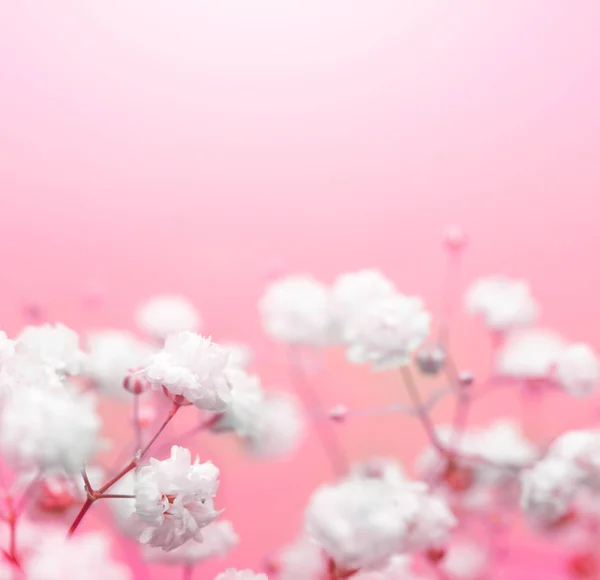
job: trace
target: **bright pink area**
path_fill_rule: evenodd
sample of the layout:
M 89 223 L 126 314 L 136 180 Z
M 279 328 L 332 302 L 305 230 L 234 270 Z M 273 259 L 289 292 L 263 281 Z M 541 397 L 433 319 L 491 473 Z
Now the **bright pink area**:
M 462 223 L 472 240 L 465 266 L 465 278 L 497 272 L 528 278 L 544 308 L 544 323 L 559 328 L 566 336 L 600 345 L 600 328 L 594 317 L 600 268 L 596 254 L 600 244 L 600 84 L 598 80 L 600 3 L 593 0 L 486 0 L 464 3 L 424 0 L 229 0 L 4 2 L 0 2 L 0 255 L 0 326 L 13 333 L 22 323 L 21 306 L 27 300 L 39 300 L 51 317 L 78 328 L 132 325 L 132 310 L 141 299 L 157 291 L 181 291 L 200 305 L 208 330 L 217 338 L 245 339 L 263 348 L 259 369 L 271 385 L 285 384 L 284 357 L 263 339 L 255 307 L 270 263 L 281 260 L 287 269 L 307 271 L 329 282 L 340 271 L 366 266 L 378 266 L 406 291 L 420 293 L 433 308 L 438 305 L 444 264 L 439 241 L 447 223 Z M 330 473 L 315 440 L 306 443 L 293 466 L 250 464 L 228 443 L 198 441 L 198 451 L 223 467 L 223 504 L 243 539 L 231 562 L 237 565 L 257 566 L 263 555 L 295 534 L 308 493 Z M 410 461 L 426 439 L 411 419 L 387 416 L 354 420 L 340 430 L 352 456 L 358 458 L 370 452 L 400 453 Z M 334 354 L 323 394 L 329 403 L 346 402 L 351 408 L 372 406 L 401 397 L 391 377 L 373 379 L 370 373 L 350 367 Z M 456 338 L 456 357 L 460 364 L 482 372 L 489 351 L 481 327 L 462 319 Z M 550 432 L 576 420 L 583 406 L 561 400 L 550 400 L 545 411 Z M 495 395 L 482 404 L 478 419 L 516 410 L 518 402 Z M 91 311 L 82 306 L 83 291 L 96 283 L 106 288 L 103 308 Z M 534 578 L 520 563 L 510 578 Z M 209 565 L 200 577 L 211 578 L 218 566 Z

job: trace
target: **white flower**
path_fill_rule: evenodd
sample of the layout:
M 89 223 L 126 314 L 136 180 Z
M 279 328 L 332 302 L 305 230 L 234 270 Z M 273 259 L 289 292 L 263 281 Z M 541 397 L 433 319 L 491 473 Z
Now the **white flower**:
M 5 396 L 9 396 L 14 393 L 31 388 L 38 388 L 48 390 L 60 390 L 64 389 L 63 380 L 64 377 L 59 376 L 53 368 L 30 357 L 23 353 L 19 353 L 8 360 L 2 365 L 0 372 L 0 395 Z
M 25 575 L 28 580 L 64 580 L 70 578 L 79 578 L 89 580 L 128 580 L 133 577 L 129 569 L 122 564 L 115 561 L 110 557 L 108 540 L 99 533 L 78 534 L 67 541 L 63 530 L 58 530 L 53 533 L 44 535 L 34 554 L 25 563 Z
M 326 572 L 327 568 L 327 560 L 320 546 L 308 536 L 303 534 L 292 543 L 285 548 L 279 555 L 277 559 L 277 574 L 278 580 L 321 580 Z
M 144 371 L 145 376 L 153 385 L 162 386 L 172 395 L 183 397 L 198 408 L 221 412 L 225 410 L 231 399 L 230 389 L 224 374 L 228 359 L 227 353 L 209 339 L 190 332 L 182 332 L 168 337 L 162 350 L 151 357 Z
M 16 351 L 34 360 L 49 366 L 59 373 L 63 374 L 76 375 L 80 373 L 86 356 L 79 348 L 79 338 L 76 332 L 61 324 L 52 325 L 46 324 L 39 326 L 27 326 L 16 339 Z
M 246 344 L 235 342 L 224 342 L 220 341 L 219 346 L 228 353 L 228 368 L 235 368 L 246 369 L 253 360 L 254 354 L 251 348 Z
M 583 397 L 588 396 L 597 389 L 600 376 L 600 365 L 596 355 L 589 345 L 581 343 L 576 343 L 568 346 L 559 356 L 556 362 L 555 373 L 555 378 L 562 389 L 569 394 L 576 397 Z
M 260 414 L 256 418 L 256 422 L 244 440 L 247 450 L 255 456 L 266 458 L 273 458 L 288 454 L 294 451 L 299 445 L 305 432 L 305 422 L 301 406 L 296 397 L 290 394 L 281 392 L 270 392 L 265 395 Z
M 229 569 L 215 577 L 215 580 L 268 580 L 268 577 L 264 574 L 257 574 L 250 570 L 243 570 L 239 571 L 234 569 Z
M 548 457 L 538 463 L 533 467 L 522 474 L 521 479 L 521 506 L 527 514 L 542 522 L 550 523 L 559 519 L 568 512 L 584 476 L 582 472 L 569 461 L 558 457 Z
M 585 471 L 589 477 L 596 480 L 600 480 L 600 430 L 579 430 L 577 431 L 570 431 L 563 434 L 553 442 L 548 451 L 548 456 L 558 458 L 569 461 L 574 466 Z
M 123 387 L 123 381 L 129 370 L 141 366 L 152 352 L 149 346 L 127 331 L 111 330 L 92 333 L 88 336 L 88 357 L 86 367 L 86 374 L 92 380 L 94 384 L 102 393 L 120 398 L 125 398 L 129 395 Z
M 161 548 L 166 551 L 177 548 L 189 540 L 202 541 L 201 530 L 219 516 L 213 505 L 213 499 L 217 492 L 219 470 L 210 462 L 200 463 L 198 457 L 192 465 L 190 450 L 174 446 L 169 459 L 162 461 L 151 458 L 150 464 L 140 469 L 135 482 L 135 517 L 144 527 L 139 538 L 141 543 Z
M 483 549 L 482 546 L 474 541 L 467 541 L 463 540 L 452 543 L 447 550 L 441 565 L 442 569 L 450 580 L 480 580 L 484 577 L 490 563 L 490 556 L 487 550 Z
M 500 276 L 494 276 L 477 280 L 469 289 L 466 296 L 466 308 L 468 313 L 472 315 L 481 315 L 490 329 L 497 331 L 506 331 L 519 326 L 529 325 L 537 318 L 539 307 L 531 295 L 529 287 L 525 282 Z
M 347 337 L 348 346 L 347 357 L 349 361 L 357 364 L 370 363 L 374 370 L 383 370 L 401 367 L 409 363 L 411 353 L 424 343 L 429 333 L 431 316 L 424 310 L 423 303 L 420 298 L 397 294 L 372 304 L 354 323 Z
M 265 393 L 262 388 L 258 377 L 247 373 L 239 368 L 233 368 L 225 370 L 225 375 L 231 390 L 231 399 L 226 409 L 214 426 L 215 431 L 234 431 L 241 437 L 251 436 L 259 422 L 265 399 Z
M 528 329 L 512 333 L 499 352 L 496 363 L 496 368 L 499 375 L 524 379 L 548 379 L 553 368 L 558 359 L 565 349 L 566 343 L 558 334 L 550 331 L 538 329 Z
M 238 544 L 238 538 L 230 521 L 218 521 L 210 524 L 204 528 L 202 542 L 189 541 L 178 548 L 168 552 L 155 548 L 147 547 L 144 553 L 145 560 L 170 565 L 193 566 L 210 558 L 224 558 Z
M 344 274 L 338 277 L 334 283 L 331 292 L 331 310 L 335 334 L 338 340 L 343 341 L 350 332 L 353 324 L 372 304 L 384 298 L 390 297 L 396 293 L 396 289 L 393 283 L 377 270 L 367 269 Z
M 99 447 L 99 435 L 101 420 L 96 410 L 96 402 L 93 396 L 77 393 L 65 387 L 60 389 L 28 388 L 13 392 L 11 397 L 7 399 L 1 411 L 0 422 L 0 446 L 7 459 L 15 466 L 22 469 L 29 468 L 43 470 L 63 469 L 69 472 L 77 472 Z
M 407 486 L 401 488 L 388 484 L 382 480 L 350 478 L 335 485 L 324 485 L 314 492 L 306 512 L 306 528 L 308 533 L 335 563 L 339 570 L 348 571 L 375 568 L 385 565 L 390 557 L 400 550 L 401 542 L 405 540 L 421 506 L 420 498 L 416 486 Z
M 15 341 L 9 339 L 4 331 L 0 331 L 0 367 L 6 363 L 10 359 L 14 356 L 15 352 Z
M 191 302 L 183 296 L 166 294 L 152 297 L 138 307 L 135 315 L 137 324 L 147 335 L 157 339 L 164 339 L 169 335 L 187 331 L 197 332 L 201 324 L 200 316 Z
M 260 301 L 259 305 L 263 326 L 268 335 L 278 341 L 291 344 L 320 345 L 327 343 L 330 337 L 331 323 L 329 305 L 329 293 L 327 287 L 309 276 L 298 275 L 288 277 L 274 282 L 269 286 Z

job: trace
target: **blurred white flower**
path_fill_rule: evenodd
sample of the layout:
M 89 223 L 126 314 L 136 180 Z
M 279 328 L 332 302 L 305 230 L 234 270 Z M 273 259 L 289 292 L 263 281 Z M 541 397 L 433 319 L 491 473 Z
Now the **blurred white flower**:
M 499 375 L 523 379 L 548 379 L 554 366 L 566 347 L 566 342 L 556 333 L 541 329 L 526 329 L 511 334 L 497 355 L 496 370 Z
M 321 580 L 326 573 L 327 569 L 327 559 L 323 551 L 319 545 L 306 534 L 302 534 L 293 542 L 281 551 L 277 559 L 277 576 L 278 580 Z
M 133 578 L 131 571 L 124 565 L 113 560 L 110 555 L 108 539 L 100 533 L 79 534 L 67 540 L 63 530 L 57 530 L 43 536 L 33 555 L 25 563 L 25 575 L 28 580 L 55 580 L 76 579 L 95 580 L 128 580 Z
M 440 567 L 450 580 L 480 580 L 484 578 L 490 564 L 490 555 L 488 550 L 484 549 L 481 544 L 474 541 L 461 540 L 451 543 L 447 549 L 443 560 Z
M 305 432 L 305 421 L 301 405 L 297 398 L 292 394 L 281 392 L 267 392 L 263 401 L 260 414 L 256 417 L 256 421 L 244 440 L 246 448 L 250 453 L 258 457 L 267 458 L 274 458 L 288 454 L 297 449 Z
M 189 541 L 174 550 L 166 552 L 157 548 L 145 547 L 144 556 L 147 561 L 170 565 L 183 566 L 194 566 L 210 558 L 225 558 L 228 554 L 237 544 L 239 539 L 234 530 L 231 521 L 215 521 L 203 529 L 203 538 L 202 542 Z
M 562 353 L 558 356 L 555 369 L 555 378 L 562 389 L 569 394 L 576 397 L 582 397 L 589 396 L 597 389 L 600 378 L 600 364 L 597 356 L 589 345 L 581 343 L 575 343 L 566 347 Z
M 10 359 L 14 356 L 15 352 L 15 341 L 8 338 L 4 331 L 0 331 L 0 367 L 6 363 Z
M 495 331 L 506 331 L 516 327 L 528 325 L 534 322 L 539 312 L 539 307 L 531 295 L 529 287 L 525 282 L 508 278 L 503 276 L 493 276 L 478 280 L 468 289 L 465 302 L 467 312 L 472 315 L 481 315 L 489 328 Z
M 21 469 L 54 470 L 64 469 L 68 472 L 78 472 L 99 447 L 99 433 L 101 426 L 101 419 L 96 410 L 96 400 L 92 395 L 80 394 L 66 387 L 58 389 L 32 388 L 14 391 L 6 401 L 0 412 L 0 447 L 8 460 L 16 467 Z
M 259 308 L 264 329 L 271 338 L 281 342 L 290 344 L 318 346 L 326 344 L 330 338 L 331 325 L 329 292 L 326 286 L 309 276 L 297 275 L 278 280 L 269 285 L 259 303 Z
M 347 357 L 349 361 L 357 364 L 370 363 L 374 370 L 381 370 L 397 368 L 409 364 L 411 353 L 423 344 L 429 333 L 431 315 L 426 311 L 420 298 L 397 294 L 391 297 L 385 298 L 373 304 L 363 312 L 353 325 L 347 336 Z
M 143 364 L 153 351 L 149 346 L 129 332 L 117 330 L 106 330 L 89 334 L 87 339 L 88 347 L 88 355 L 85 372 L 101 393 L 119 398 L 128 398 L 128 393 L 123 386 L 123 381 L 130 369 L 136 368 Z
M 28 326 L 20 333 L 16 340 L 16 352 L 27 356 L 30 360 L 34 360 L 49 366 L 61 374 L 76 375 L 80 373 L 86 356 L 79 348 L 79 338 L 76 332 L 61 324 L 45 324 L 40 326 Z
M 184 397 L 188 401 L 201 409 L 223 412 L 231 400 L 230 388 L 224 374 L 228 361 L 227 353 L 208 338 L 186 331 L 168 337 L 162 350 L 152 356 L 144 370 L 145 378 L 155 386 L 164 387 L 171 395 Z
M 224 342 L 220 341 L 219 346 L 228 353 L 228 368 L 235 368 L 246 369 L 253 360 L 254 354 L 251 348 L 246 344 L 235 342 Z
M 343 342 L 350 333 L 353 325 L 358 318 L 373 304 L 384 298 L 390 297 L 396 293 L 395 285 L 383 275 L 380 271 L 372 269 L 366 269 L 343 274 L 338 277 L 331 288 L 331 301 L 330 305 L 332 316 L 333 329 L 336 339 Z
M 177 548 L 189 540 L 202 541 L 201 529 L 215 520 L 219 513 L 214 509 L 213 499 L 217 492 L 219 471 L 211 462 L 200 463 L 198 457 L 192 464 L 190 451 L 181 447 L 173 446 L 170 459 L 161 461 L 151 458 L 150 464 L 140 469 L 135 480 L 135 517 L 143 527 L 139 539 L 141 543 L 160 548 L 167 551 Z
M 140 305 L 136 311 L 135 316 L 138 327 L 149 336 L 161 340 L 170 335 L 186 331 L 197 332 L 201 325 L 201 319 L 194 305 L 185 297 L 175 294 L 155 295 Z
M 268 577 L 264 574 L 257 574 L 250 570 L 243 570 L 239 571 L 234 569 L 229 569 L 215 577 L 215 580 L 268 580 Z

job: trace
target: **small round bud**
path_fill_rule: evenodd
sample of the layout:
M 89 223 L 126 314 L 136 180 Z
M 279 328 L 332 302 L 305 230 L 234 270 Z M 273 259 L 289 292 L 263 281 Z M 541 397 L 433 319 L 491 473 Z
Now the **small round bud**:
M 473 469 L 457 463 L 452 459 L 448 464 L 443 476 L 443 480 L 450 489 L 455 492 L 460 493 L 467 491 L 472 487 L 475 478 Z
M 135 395 L 139 395 L 147 391 L 150 387 L 149 383 L 142 375 L 135 371 L 130 371 L 125 377 L 123 381 L 123 388 L 127 391 Z
M 468 387 L 472 385 L 474 381 L 474 374 L 470 371 L 461 371 L 458 376 L 461 388 L 462 387 Z
M 65 482 L 57 478 L 47 478 L 41 483 L 35 503 L 38 509 L 45 512 L 59 514 L 63 513 L 74 507 L 78 503 L 78 499 L 69 485 Z
M 444 367 L 446 360 L 446 354 L 443 348 L 438 345 L 433 345 L 431 346 L 427 346 L 421 349 L 417 354 L 416 359 L 417 365 L 421 373 L 427 375 L 437 375 Z
M 345 421 L 348 413 L 347 407 L 342 404 L 338 404 L 329 411 L 329 418 L 333 421 L 341 423 Z
M 466 245 L 467 241 L 466 236 L 463 230 L 458 226 L 450 226 L 446 231 L 444 237 L 444 242 L 447 249 L 451 251 L 455 252 L 463 250 Z

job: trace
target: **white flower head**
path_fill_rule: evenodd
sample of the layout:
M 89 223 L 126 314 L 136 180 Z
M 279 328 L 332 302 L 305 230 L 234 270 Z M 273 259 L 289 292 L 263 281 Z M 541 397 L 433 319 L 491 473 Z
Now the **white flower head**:
M 174 294 L 166 294 L 153 296 L 139 306 L 135 314 L 137 324 L 141 330 L 149 336 L 160 340 L 165 339 L 167 336 L 185 331 L 197 332 L 201 325 L 201 319 L 194 305 L 185 297 Z
M 99 435 L 101 420 L 96 410 L 96 399 L 90 395 L 77 393 L 66 387 L 59 389 L 32 388 L 14 391 L 2 407 L 0 419 L 0 447 L 8 460 L 15 466 L 21 469 L 56 470 L 64 469 L 69 472 L 78 472 L 99 447 Z
M 268 392 L 265 396 L 261 407 L 260 414 L 256 416 L 256 420 L 244 441 L 246 448 L 252 455 L 263 458 L 274 458 L 288 454 L 296 450 L 300 444 L 305 433 L 306 425 L 301 405 L 297 398 L 292 394 L 281 392 Z
M 226 520 L 213 522 L 203 529 L 203 538 L 202 542 L 189 541 L 174 550 L 166 552 L 157 548 L 145 547 L 144 556 L 147 561 L 178 566 L 194 566 L 206 560 L 214 558 L 225 558 L 237 544 L 239 540 L 231 522 Z
M 441 567 L 450 580 L 480 580 L 484 577 L 487 570 L 491 563 L 489 552 L 475 541 L 462 540 L 451 543 L 445 554 Z
M 64 580 L 68 578 L 83 578 L 90 580 L 129 580 L 133 578 L 130 570 L 124 565 L 115 561 L 110 556 L 108 539 L 100 533 L 79 534 L 67 540 L 63 530 L 57 530 L 52 533 L 44 534 L 34 553 L 25 563 L 25 575 L 28 580 Z
M 315 491 L 306 510 L 306 528 L 308 533 L 335 563 L 338 569 L 348 571 L 375 568 L 385 565 L 391 556 L 398 552 L 411 526 L 420 507 L 419 498 L 412 487 L 400 489 L 381 480 L 351 478 L 334 485 L 325 485 Z
M 238 342 L 224 342 L 220 341 L 219 346 L 228 353 L 228 368 L 235 368 L 246 369 L 250 364 L 254 358 L 254 354 L 252 350 L 248 345 Z
M 189 540 L 202 541 L 201 530 L 217 518 L 218 514 L 213 505 L 213 499 L 217 492 L 219 470 L 210 462 L 200 463 L 198 458 L 192 463 L 190 450 L 174 446 L 169 459 L 162 461 L 151 459 L 150 464 L 140 469 L 135 482 L 135 517 L 143 527 L 139 539 L 141 543 L 160 548 L 167 551 L 177 548 Z
M 374 303 L 384 298 L 390 297 L 396 293 L 395 285 L 377 270 L 366 269 L 340 275 L 334 283 L 331 292 L 331 310 L 335 334 L 337 339 L 343 342 L 347 336 L 351 333 L 351 329 L 356 320 Z
M 331 328 L 329 291 L 326 286 L 309 276 L 297 275 L 281 279 L 274 282 L 268 287 L 260 301 L 259 305 L 263 326 L 268 335 L 275 340 L 290 344 L 318 346 L 325 344 L 329 341 Z
M 539 307 L 531 295 L 529 287 L 525 282 L 508 278 L 503 276 L 493 276 L 478 280 L 468 290 L 465 301 L 467 312 L 472 315 L 481 315 L 489 328 L 495 331 L 505 331 L 518 327 L 528 325 L 534 322 L 539 312 Z
M 324 553 L 320 546 L 307 535 L 303 534 L 297 538 L 280 553 L 277 559 L 277 576 L 279 580 L 321 580 L 326 572 L 328 563 Z
M 589 345 L 582 343 L 576 343 L 568 346 L 564 350 L 557 358 L 555 370 L 555 378 L 562 389 L 569 394 L 576 397 L 582 397 L 589 396 L 597 389 L 600 378 L 600 364 L 597 356 Z
M 165 388 L 172 396 L 181 396 L 198 408 L 220 412 L 224 411 L 231 399 L 230 389 L 224 374 L 228 361 L 228 354 L 208 338 L 186 331 L 168 337 L 162 350 L 152 356 L 144 370 L 145 377 L 153 385 Z
M 496 369 L 499 375 L 523 379 L 548 379 L 558 359 L 566 348 L 566 342 L 556 333 L 541 329 L 526 329 L 512 333 L 498 354 L 496 362 Z
M 150 347 L 129 332 L 116 330 L 108 330 L 91 333 L 88 337 L 88 355 L 86 367 L 86 374 L 101 393 L 120 398 L 128 398 L 128 393 L 123 387 L 123 381 L 129 371 L 142 365 L 150 355 L 152 351 Z
M 215 580 L 268 580 L 268 577 L 264 574 L 257 574 L 250 570 L 241 570 L 229 569 L 215 577 Z
M 47 365 L 60 374 L 76 375 L 80 373 L 86 357 L 79 347 L 79 338 L 76 332 L 61 324 L 45 324 L 40 326 L 28 326 L 20 333 L 16 340 L 16 352 L 28 357 L 31 361 L 35 361 Z
M 347 337 L 348 346 L 347 357 L 349 361 L 358 364 L 370 363 L 374 370 L 384 370 L 406 366 L 410 361 L 411 353 L 424 343 L 429 333 L 431 316 L 425 309 L 420 298 L 397 294 L 372 304 L 354 323 Z

